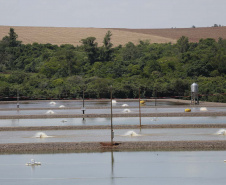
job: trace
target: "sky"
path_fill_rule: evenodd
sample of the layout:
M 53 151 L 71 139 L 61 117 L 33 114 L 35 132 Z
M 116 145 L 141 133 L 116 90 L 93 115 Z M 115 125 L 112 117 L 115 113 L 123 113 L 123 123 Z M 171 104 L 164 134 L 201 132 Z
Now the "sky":
M 173 28 L 189 28 L 193 26 L 200 27 L 210 27 L 216 24 L 218 24 L 226 26 L 226 0 L 0 0 L 0 25 L 13 26 L 33 26 L 56 27 L 84 27 L 107 28 Z

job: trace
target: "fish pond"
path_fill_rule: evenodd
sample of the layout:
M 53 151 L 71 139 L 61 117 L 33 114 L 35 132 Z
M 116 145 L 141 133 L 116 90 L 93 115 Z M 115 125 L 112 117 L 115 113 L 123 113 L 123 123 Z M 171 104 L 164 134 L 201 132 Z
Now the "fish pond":
M 93 153 L 77 153 L 33 154 L 22 154 L 0 155 L 0 184 L 5 185 L 50 185 L 48 184 L 60 185 L 64 184 L 69 185 L 79 184 L 80 185 L 116 185 L 123 184 L 138 185 L 136 184 L 148 185 L 152 184 L 159 185 L 165 184 L 170 185 L 180 184 L 187 185 L 195 184 L 196 185 L 211 185 L 215 184 L 220 185 L 224 185 L 226 181 L 225 170 L 226 172 L 226 164 L 224 161 L 226 158 L 226 151 L 144 151 L 140 152 L 115 152 Z M 32 159 L 34 159 L 38 162 L 41 162 L 41 165 L 35 166 L 26 166 L 25 164 Z

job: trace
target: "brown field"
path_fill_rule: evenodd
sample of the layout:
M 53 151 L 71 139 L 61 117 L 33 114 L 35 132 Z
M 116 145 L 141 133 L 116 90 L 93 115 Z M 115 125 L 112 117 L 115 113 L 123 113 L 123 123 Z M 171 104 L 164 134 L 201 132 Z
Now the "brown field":
M 18 40 L 21 40 L 24 44 L 33 43 L 35 42 L 44 44 L 49 43 L 58 45 L 65 44 L 73 44 L 74 46 L 81 45 L 80 40 L 91 36 L 96 37 L 96 41 L 98 42 L 99 46 L 102 45 L 103 39 L 107 31 L 110 30 L 112 33 L 112 42 L 114 46 L 123 45 L 129 42 L 133 42 L 134 44 L 138 44 L 140 40 L 148 40 L 152 43 L 167 43 L 169 42 L 174 43 L 183 35 L 188 37 L 190 42 L 198 42 L 202 38 L 213 38 L 217 40 L 220 37 L 226 39 L 226 27 L 222 27 L 192 28 L 187 28 L 179 29 L 181 28 L 169 29 L 122 29 L 92 28 L 77 28 L 55 27 L 29 27 L 7 26 L 0 26 L 0 39 L 1 39 L 8 34 L 10 27 L 13 27 L 18 35 Z
M 202 37 L 203 39 L 208 38 L 214 38 L 216 41 L 220 37 L 224 39 L 226 39 L 226 26 L 222 27 L 211 27 L 193 28 L 181 28 L 163 29 L 118 29 L 116 30 L 120 30 L 128 32 L 139 33 L 150 35 L 154 35 L 162 37 L 169 38 L 177 40 L 182 36 L 186 36 L 188 37 L 190 42 L 199 42 L 199 41 Z
M 74 46 L 81 45 L 80 40 L 91 36 L 96 37 L 96 40 L 100 46 L 102 44 L 104 37 L 109 29 L 112 33 L 112 42 L 114 46 L 123 45 L 129 42 L 133 42 L 135 44 L 139 43 L 140 40 L 148 40 L 152 43 L 165 43 L 170 42 L 175 43 L 176 41 L 175 39 L 167 38 L 160 36 L 153 35 L 133 32 L 121 30 L 114 29 L 94 28 L 82 28 L 50 27 L 13 27 L 15 31 L 18 35 L 18 40 L 21 40 L 25 44 L 37 42 L 38 43 L 44 43 L 42 44 L 49 43 L 58 45 L 65 44 L 73 44 Z M 1 39 L 8 34 L 10 27 L 8 26 L 0 26 L 0 39 Z

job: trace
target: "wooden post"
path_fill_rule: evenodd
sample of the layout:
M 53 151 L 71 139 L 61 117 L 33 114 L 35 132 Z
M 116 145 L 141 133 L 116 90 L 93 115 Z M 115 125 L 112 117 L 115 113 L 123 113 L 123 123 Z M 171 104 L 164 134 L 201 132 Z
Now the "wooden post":
M 110 92 L 111 100 L 111 143 L 113 146 L 113 141 L 114 135 L 113 130 L 113 126 L 112 115 L 113 117 L 112 112 L 112 86 L 110 86 L 110 88 L 111 94 Z
M 17 88 L 17 107 L 19 110 L 19 92 Z
M 141 113 L 140 100 L 140 87 L 139 89 L 139 115 L 140 125 L 140 129 L 141 127 Z
M 83 108 L 82 106 L 83 116 L 85 114 L 85 110 L 84 101 L 84 87 L 83 89 Z M 84 116 L 83 118 L 83 122 L 85 120 Z
M 84 87 L 83 89 L 83 115 L 85 111 L 84 108 Z
M 157 92 L 155 88 L 155 105 L 156 107 L 157 96 Z

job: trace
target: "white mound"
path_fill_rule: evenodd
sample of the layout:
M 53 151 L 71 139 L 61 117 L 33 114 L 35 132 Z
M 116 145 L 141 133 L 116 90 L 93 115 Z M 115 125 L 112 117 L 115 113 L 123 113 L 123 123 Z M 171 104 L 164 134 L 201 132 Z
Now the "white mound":
M 56 102 L 53 102 L 53 101 L 48 104 L 52 105 L 56 105 Z
M 206 107 L 202 107 L 201 106 L 200 111 L 208 111 Z
M 51 136 L 47 136 L 44 132 L 39 132 L 37 133 L 36 133 L 35 137 L 38 138 L 46 138 Z
M 64 105 L 60 105 L 59 108 L 65 108 L 65 106 Z
M 123 104 L 122 107 L 127 107 L 129 105 L 127 104 Z
M 45 113 L 48 114 L 55 114 L 55 112 L 51 110 L 49 110 Z
M 159 118 L 155 117 L 150 120 L 152 121 L 157 121 L 158 119 Z
M 226 129 L 221 129 L 215 134 L 220 135 L 226 135 Z
M 124 136 L 129 136 L 133 137 L 140 136 L 140 135 L 133 131 L 129 131 L 125 133 Z
M 112 103 L 115 104 L 118 102 L 116 100 L 112 100 Z
M 129 109 L 124 109 L 123 112 L 126 113 L 130 113 L 132 111 Z

